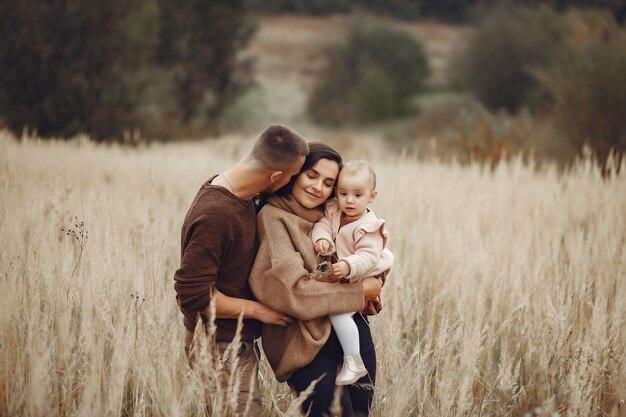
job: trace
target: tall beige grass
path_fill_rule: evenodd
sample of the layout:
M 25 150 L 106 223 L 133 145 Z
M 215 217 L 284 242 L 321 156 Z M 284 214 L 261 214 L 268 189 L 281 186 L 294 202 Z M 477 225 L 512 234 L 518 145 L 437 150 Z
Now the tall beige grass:
M 499 164 L 494 170 L 477 164 L 462 166 L 371 154 L 371 160 L 379 175 L 379 198 L 374 208 L 379 216 L 387 219 L 392 233 L 390 246 L 398 259 L 383 294 L 385 310 L 371 321 L 379 360 L 374 416 L 625 416 L 626 374 L 623 361 L 626 348 L 626 167 L 622 165 L 621 174 L 603 178 L 590 160 L 583 160 L 562 175 L 553 166 L 537 167 L 517 159 Z M 0 416 L 90 416 L 94 415 L 171 416 L 201 415 L 201 383 L 186 365 L 182 348 L 183 326 L 174 298 L 172 275 L 180 259 L 180 225 L 198 186 L 210 175 L 226 168 L 246 151 L 249 141 L 236 137 L 206 143 L 159 145 L 131 149 L 114 146 L 97 146 L 83 139 L 66 142 L 17 141 L 0 132 L 0 350 Z M 286 385 L 277 383 L 265 361 L 260 375 L 265 407 L 269 416 L 293 414 L 293 400 Z M 364 156 L 353 149 L 343 149 L 347 158 Z

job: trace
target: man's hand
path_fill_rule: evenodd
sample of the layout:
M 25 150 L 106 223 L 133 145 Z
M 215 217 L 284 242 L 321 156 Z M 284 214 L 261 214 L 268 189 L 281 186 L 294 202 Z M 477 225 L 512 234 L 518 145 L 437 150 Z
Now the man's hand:
M 213 301 L 216 303 L 216 318 L 237 319 L 243 311 L 243 317 L 249 319 L 255 319 L 267 324 L 279 325 L 284 327 L 290 324 L 295 323 L 295 319 L 285 314 L 274 310 L 256 301 L 231 297 L 224 294 L 215 289 Z M 203 313 L 210 318 L 210 306 L 208 306 Z
M 277 325 L 285 327 L 289 324 L 292 324 L 296 322 L 293 318 L 285 314 L 281 313 L 266 306 L 260 303 L 255 301 L 251 301 L 252 304 L 250 308 L 252 309 L 251 313 L 252 317 L 266 324 L 270 324 Z
M 329 241 L 325 239 L 319 239 L 314 245 L 315 251 L 320 255 L 325 256 L 329 255 L 329 251 L 331 246 Z
M 332 275 L 334 279 L 342 279 L 347 277 L 350 273 L 350 268 L 349 264 L 345 261 L 340 261 L 332 265 Z

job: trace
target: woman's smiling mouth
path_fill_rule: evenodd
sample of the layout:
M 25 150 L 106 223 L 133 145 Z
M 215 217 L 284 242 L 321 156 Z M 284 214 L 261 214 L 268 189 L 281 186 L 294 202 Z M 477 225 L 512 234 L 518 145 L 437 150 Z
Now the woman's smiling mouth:
M 318 199 L 322 197 L 318 194 L 313 193 L 305 190 L 305 192 L 309 197 L 313 199 Z

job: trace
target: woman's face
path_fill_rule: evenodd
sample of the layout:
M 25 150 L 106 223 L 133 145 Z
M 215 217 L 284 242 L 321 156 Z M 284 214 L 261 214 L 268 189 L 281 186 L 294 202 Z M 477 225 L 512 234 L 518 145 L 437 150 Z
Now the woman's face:
M 320 159 L 314 166 L 303 172 L 298 176 L 292 188 L 291 193 L 294 197 L 303 207 L 311 209 L 317 207 L 326 201 L 332 192 L 339 170 L 337 162 L 327 159 Z

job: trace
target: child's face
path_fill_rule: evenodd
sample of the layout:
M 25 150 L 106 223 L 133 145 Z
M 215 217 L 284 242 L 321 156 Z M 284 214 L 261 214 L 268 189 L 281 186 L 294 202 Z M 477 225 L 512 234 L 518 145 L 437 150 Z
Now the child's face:
M 377 192 L 371 189 L 372 187 L 370 176 L 367 172 L 363 171 L 352 175 L 343 172 L 339 175 L 336 193 L 339 207 L 348 219 L 359 219 L 365 212 L 369 203 L 373 202 L 376 197 Z

